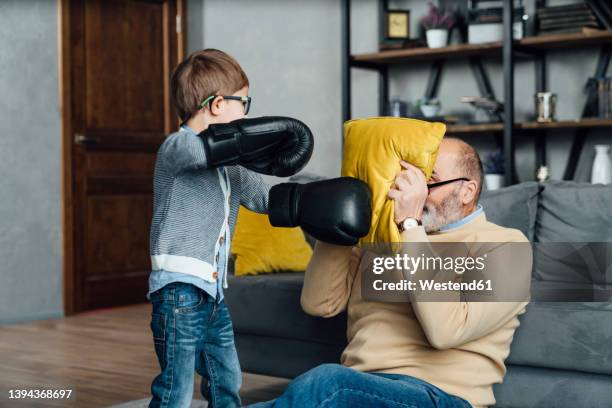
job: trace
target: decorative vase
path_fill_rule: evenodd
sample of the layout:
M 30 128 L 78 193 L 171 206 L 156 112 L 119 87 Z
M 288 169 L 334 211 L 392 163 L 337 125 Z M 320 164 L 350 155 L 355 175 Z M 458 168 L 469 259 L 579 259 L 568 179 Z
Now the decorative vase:
M 436 48 L 445 47 L 447 44 L 449 31 L 446 29 L 428 29 L 426 33 L 427 44 L 429 48 Z
M 609 184 L 612 180 L 612 165 L 608 153 L 610 149 L 610 145 L 596 145 L 594 146 L 596 153 L 595 158 L 593 162 L 591 178 L 591 182 L 595 184 L 596 183 Z
M 424 104 L 420 106 L 421 111 L 424 117 L 429 118 L 435 117 L 439 112 L 440 110 L 440 106 L 438 105 L 432 105 Z
M 504 187 L 504 176 L 501 174 L 485 174 L 485 179 L 487 190 L 491 191 L 492 190 L 496 190 L 501 188 Z

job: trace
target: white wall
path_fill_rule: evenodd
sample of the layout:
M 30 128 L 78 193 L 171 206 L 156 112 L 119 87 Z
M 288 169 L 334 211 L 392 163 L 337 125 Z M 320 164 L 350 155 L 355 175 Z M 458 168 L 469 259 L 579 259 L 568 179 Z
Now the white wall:
M 0 2 L 0 298 L 0 323 L 56 317 L 62 314 L 62 289 L 60 215 L 60 121 L 58 107 L 57 46 L 57 14 L 55 1 L 43 0 L 5 0 Z

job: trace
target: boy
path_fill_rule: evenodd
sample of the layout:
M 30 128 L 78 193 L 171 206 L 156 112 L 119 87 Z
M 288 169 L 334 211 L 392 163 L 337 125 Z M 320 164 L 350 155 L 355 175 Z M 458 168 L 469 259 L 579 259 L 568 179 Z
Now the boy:
M 241 372 L 234 343 L 232 326 L 228 310 L 223 300 L 223 291 L 227 286 L 226 268 L 230 251 L 230 240 L 240 204 L 259 213 L 267 213 L 269 187 L 262 178 L 245 167 L 264 173 L 284 176 L 294 174 L 306 164 L 312 152 L 312 134 L 301 122 L 288 118 L 270 118 L 244 119 L 250 106 L 249 83 L 246 74 L 232 57 L 219 50 L 207 49 L 192 54 L 176 68 L 171 80 L 171 97 L 182 123 L 180 130 L 167 138 L 159 149 L 154 175 L 154 211 L 151 230 L 151 248 L 152 270 L 149 280 L 149 297 L 153 306 L 151 327 L 161 372 L 153 381 L 151 407 L 186 407 L 190 405 L 193 392 L 194 370 L 203 377 L 201 392 L 211 407 L 240 407 Z

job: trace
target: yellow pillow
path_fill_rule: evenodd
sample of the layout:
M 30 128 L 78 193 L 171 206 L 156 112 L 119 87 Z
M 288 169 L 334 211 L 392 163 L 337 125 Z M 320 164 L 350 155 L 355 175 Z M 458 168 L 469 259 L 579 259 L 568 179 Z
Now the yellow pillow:
M 300 228 L 284 228 L 271 226 L 267 215 L 256 213 L 241 206 L 238 213 L 237 221 L 231 246 L 231 251 L 235 261 L 234 275 L 238 276 L 247 275 L 256 275 L 262 273 L 268 273 L 276 271 L 305 271 L 312 254 L 312 249 L 306 241 L 303 233 Z
M 430 178 L 437 155 L 438 149 L 446 129 L 445 124 L 405 118 L 383 117 L 351 120 L 344 123 L 344 151 L 341 175 L 354 177 L 363 180 L 370 187 L 372 194 L 372 222 L 370 232 L 360 240 L 360 244 L 381 242 L 386 243 L 400 241 L 400 235 L 394 223 L 394 212 L 393 201 L 386 196 L 397 174 L 401 169 L 400 160 L 404 160 L 419 168 L 424 172 L 426 179 Z

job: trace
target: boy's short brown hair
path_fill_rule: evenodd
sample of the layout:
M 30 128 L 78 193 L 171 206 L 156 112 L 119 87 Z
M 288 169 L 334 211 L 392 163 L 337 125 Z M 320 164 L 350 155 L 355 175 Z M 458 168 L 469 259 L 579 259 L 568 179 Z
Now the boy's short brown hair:
M 226 53 L 217 49 L 204 49 L 191 54 L 175 68 L 171 78 L 171 99 L 181 121 L 185 120 L 198 109 L 198 105 L 207 98 L 216 94 L 231 95 L 249 84 L 248 78 L 236 60 Z

